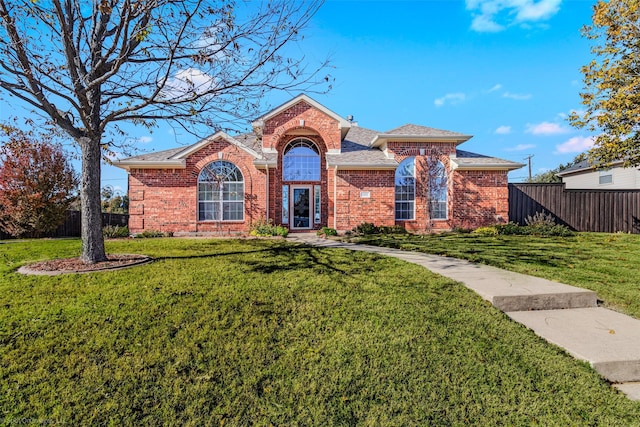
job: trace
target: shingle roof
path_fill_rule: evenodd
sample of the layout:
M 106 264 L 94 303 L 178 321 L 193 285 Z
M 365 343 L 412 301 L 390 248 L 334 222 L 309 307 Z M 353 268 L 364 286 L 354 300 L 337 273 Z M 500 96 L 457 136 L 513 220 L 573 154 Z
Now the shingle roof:
M 558 175 L 563 174 L 565 174 L 573 172 L 577 172 L 583 170 L 587 170 L 592 168 L 592 164 L 588 160 L 584 160 L 572 166 L 561 171 Z
M 456 157 L 452 160 L 460 167 L 497 167 L 495 168 L 503 167 L 509 169 L 517 169 L 524 166 L 524 164 L 519 163 L 499 158 L 479 154 L 467 151 L 456 149 Z
M 378 149 L 369 147 L 369 143 L 379 132 L 358 126 L 352 126 L 346 136 L 341 145 L 341 153 L 336 155 L 326 155 L 330 166 L 336 165 L 341 166 L 349 166 L 394 167 L 398 165 L 398 162 L 392 158 L 388 158 L 383 151 Z
M 448 137 L 455 136 L 460 136 L 464 137 L 465 135 L 461 133 L 444 130 L 423 126 L 412 124 L 406 124 L 399 127 L 385 132 L 385 134 L 406 135 L 432 137 L 446 136 Z
M 176 148 L 160 151 L 142 154 L 140 155 L 129 157 L 122 160 L 133 161 L 145 161 L 154 162 L 166 160 L 172 157 L 182 151 L 192 146 L 182 146 Z
M 435 140 L 437 143 L 439 138 L 459 144 L 471 138 L 471 136 L 455 132 L 412 124 L 407 124 L 385 132 L 381 132 L 351 124 L 350 127 L 343 127 L 343 137 L 340 154 L 326 154 L 327 166 L 349 167 L 365 169 L 369 168 L 373 169 L 380 168 L 384 169 L 397 167 L 398 163 L 392 156 L 387 156 L 382 147 L 385 141 L 403 137 L 408 140 L 423 141 Z M 208 138 L 191 145 L 131 157 L 113 163 L 126 169 L 130 167 L 173 167 L 180 161 L 184 167 L 184 158 L 207 144 L 211 140 Z M 482 155 L 462 150 L 456 150 L 456 156 L 451 159 L 460 167 L 470 169 L 474 168 L 515 169 L 525 165 L 506 160 Z M 254 156 L 255 166 L 276 164 L 278 156 L 275 152 L 263 152 L 259 136 L 252 132 L 235 135 L 219 134 L 224 138 L 229 138 L 231 142 L 244 148 Z M 308 100 L 306 96 L 301 95 L 277 108 L 282 108 L 294 101 L 317 102 L 312 100 Z M 262 117 L 267 117 L 273 111 Z

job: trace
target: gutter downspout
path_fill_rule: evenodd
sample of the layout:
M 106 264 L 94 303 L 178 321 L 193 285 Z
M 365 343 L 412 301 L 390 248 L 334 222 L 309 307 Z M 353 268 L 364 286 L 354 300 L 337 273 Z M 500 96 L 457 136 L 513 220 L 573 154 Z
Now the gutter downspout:
M 334 221 L 333 228 L 337 230 L 337 177 L 338 165 L 334 166 L 334 205 L 333 209 Z

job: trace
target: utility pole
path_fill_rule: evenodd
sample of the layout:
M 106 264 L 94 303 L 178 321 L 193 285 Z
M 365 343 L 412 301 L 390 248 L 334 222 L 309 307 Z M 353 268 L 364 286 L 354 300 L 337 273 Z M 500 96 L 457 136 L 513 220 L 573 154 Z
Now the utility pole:
M 531 181 L 532 177 L 532 173 L 531 160 L 534 155 L 532 154 L 528 156 L 523 159 L 528 161 L 528 180 Z

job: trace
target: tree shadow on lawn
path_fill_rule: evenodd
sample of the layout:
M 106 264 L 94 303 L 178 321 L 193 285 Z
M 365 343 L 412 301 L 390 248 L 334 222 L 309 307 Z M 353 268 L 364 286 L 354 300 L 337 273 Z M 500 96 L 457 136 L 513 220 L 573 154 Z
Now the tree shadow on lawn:
M 244 264 L 251 267 L 253 271 L 260 273 L 267 274 L 278 272 L 312 268 L 323 272 L 328 270 L 341 274 L 349 274 L 348 270 L 340 268 L 336 261 L 335 257 L 331 257 L 327 255 L 326 249 L 322 248 L 318 248 L 304 244 L 298 244 L 285 243 L 260 249 L 242 251 L 234 251 L 200 254 L 155 257 L 154 261 L 200 259 L 211 258 L 243 256 L 262 253 L 264 256 L 258 259 L 249 259 L 243 258 L 239 260 Z M 350 259 L 344 258 L 344 264 L 350 263 Z M 279 259 L 287 262 L 274 262 L 274 259 Z

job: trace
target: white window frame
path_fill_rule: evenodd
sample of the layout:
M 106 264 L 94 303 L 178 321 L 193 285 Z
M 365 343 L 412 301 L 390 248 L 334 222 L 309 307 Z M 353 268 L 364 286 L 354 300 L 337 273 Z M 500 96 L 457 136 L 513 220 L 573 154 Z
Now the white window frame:
M 205 165 L 200 172 L 198 176 L 197 189 L 197 217 L 199 222 L 243 222 L 245 216 L 244 187 L 244 177 L 239 167 L 233 163 L 225 160 L 216 160 Z M 225 195 L 225 185 L 240 185 L 240 200 L 232 199 L 224 199 Z M 241 205 L 240 214 L 241 218 L 224 219 L 225 213 L 225 206 Z M 215 178 L 210 173 L 218 164 L 224 166 L 227 170 L 226 176 L 222 175 Z M 213 218 L 202 218 L 201 213 L 205 212 L 200 208 L 206 206 L 210 206 Z M 242 181 L 230 181 L 225 179 L 232 173 L 228 172 L 232 170 Z M 211 200 L 202 200 L 202 194 L 207 192 L 208 190 L 214 195 Z M 215 219 L 215 204 L 217 206 L 219 217 Z
M 415 161 L 415 157 L 406 157 L 398 166 L 395 173 L 394 182 L 394 216 L 396 221 L 415 221 L 416 201 L 416 184 Z M 398 194 L 398 187 L 407 187 L 397 185 L 399 177 L 403 179 L 410 178 L 413 180 L 413 193 L 411 199 L 401 200 L 397 200 Z M 398 205 L 401 203 L 412 203 L 412 210 L 403 210 L 403 212 L 410 213 L 410 218 L 398 218 Z M 398 175 L 406 169 L 406 165 L 411 163 L 411 175 Z

